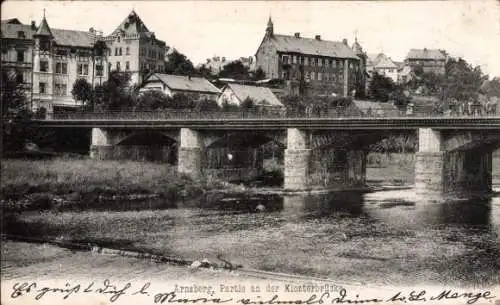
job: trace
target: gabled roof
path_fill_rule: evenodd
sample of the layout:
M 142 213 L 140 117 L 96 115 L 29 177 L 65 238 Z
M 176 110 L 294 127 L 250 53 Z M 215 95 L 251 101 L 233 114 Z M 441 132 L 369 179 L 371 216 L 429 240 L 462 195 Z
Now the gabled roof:
M 201 77 L 192 77 L 176 75 L 165 74 L 157 73 L 153 73 L 145 82 L 159 81 L 163 83 L 168 87 L 173 90 L 184 91 L 199 92 L 206 93 L 212 93 L 217 94 L 221 91 L 206 79 Z
M 30 25 L 19 24 L 11 23 L 3 23 L 2 21 L 1 26 L 1 36 L 2 38 L 13 39 L 25 39 L 30 40 L 32 39 L 35 32 L 31 27 Z M 18 37 L 18 33 L 22 31 L 23 33 L 24 31 L 24 37 L 26 38 L 20 38 Z
M 1 20 L 1 24 L 23 24 L 16 18 L 11 18 L 9 19 Z
M 445 60 L 446 58 L 445 54 L 441 51 L 437 49 L 427 49 L 423 48 L 425 49 L 411 49 L 408 54 L 406 58 L 407 59 L 424 59 L 441 60 Z
M 149 34 L 150 32 L 149 30 L 141 19 L 138 15 L 133 9 L 132 11 L 120 24 L 112 33 L 111 35 L 116 35 L 120 32 L 122 32 L 127 35 L 128 34 L 137 34 L 144 33 Z
M 276 47 L 278 52 L 292 52 L 311 55 L 340 58 L 346 58 L 359 59 L 350 47 L 341 42 L 333 41 L 319 40 L 310 38 L 306 38 L 276 34 L 269 38 Z
M 372 66 L 375 68 L 381 68 L 379 69 L 386 68 L 390 68 L 394 69 L 398 68 L 398 64 L 397 66 L 389 57 L 382 53 L 378 53 L 380 54 L 369 54 L 368 56 L 368 60 L 367 64 L 368 66 Z
M 283 107 L 284 106 L 269 88 L 265 87 L 251 86 L 231 83 L 226 86 L 224 90 L 228 88 L 232 90 L 238 99 L 243 102 L 247 97 L 251 98 L 258 105 L 266 105 Z

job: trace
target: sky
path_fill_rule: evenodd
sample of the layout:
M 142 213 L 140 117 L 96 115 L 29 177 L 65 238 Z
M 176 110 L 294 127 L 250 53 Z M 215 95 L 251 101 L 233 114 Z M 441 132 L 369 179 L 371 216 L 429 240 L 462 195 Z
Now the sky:
M 196 64 L 204 62 L 212 56 L 217 56 L 235 59 L 254 55 L 264 35 L 268 17 L 272 17 L 275 33 L 292 35 L 299 31 L 302 37 L 313 37 L 318 34 L 325 40 L 341 41 L 346 37 L 351 45 L 356 35 L 366 53 L 384 53 L 396 61 L 403 61 L 410 48 L 437 48 L 447 50 L 450 55 L 463 58 L 475 65 L 479 65 L 491 77 L 500 75 L 500 1 L 491 0 L 441 1 L 322 1 L 315 2 L 281 1 L 238 2 L 234 1 L 75 1 L 11 1 L 2 3 L 1 19 L 18 18 L 21 22 L 29 24 L 33 19 L 39 25 L 45 8 L 47 21 L 51 27 L 86 31 L 91 27 L 102 30 L 105 35 L 110 34 L 132 10 L 136 11 L 146 25 L 157 37 L 186 55 Z

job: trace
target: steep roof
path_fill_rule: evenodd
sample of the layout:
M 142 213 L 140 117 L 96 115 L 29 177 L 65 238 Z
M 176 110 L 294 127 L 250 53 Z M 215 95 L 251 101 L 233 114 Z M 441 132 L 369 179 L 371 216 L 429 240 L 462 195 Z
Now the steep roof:
M 26 39 L 30 40 L 32 39 L 35 32 L 31 27 L 30 25 L 19 24 L 11 23 L 6 23 L 2 22 L 1 25 L 1 36 L 2 38 L 13 39 Z M 21 38 L 17 36 L 20 31 L 24 32 L 24 37 L 26 38 Z
M 207 93 L 220 93 L 220 90 L 212 84 L 206 79 L 201 77 L 192 77 L 176 75 L 164 74 L 158 73 L 154 73 L 145 81 L 148 82 L 156 80 L 160 81 L 173 90 L 186 91 L 200 92 Z
M 257 105 L 262 105 L 265 100 L 269 106 L 277 106 L 282 107 L 284 106 L 268 87 L 263 87 L 253 86 L 230 83 L 225 87 L 231 89 L 240 101 L 244 101 L 248 97 L 255 101 Z
M 56 44 L 64 46 L 85 47 L 93 47 L 95 42 L 94 35 L 89 32 L 83 31 L 72 30 L 62 29 L 51 29 L 45 21 L 47 28 L 41 32 L 49 32 L 54 39 Z M 1 26 L 1 37 L 4 38 L 15 39 L 19 39 L 18 34 L 19 30 L 24 32 L 25 39 L 32 40 L 36 32 L 37 33 L 40 32 L 40 29 L 43 23 L 43 20 L 39 29 L 35 30 L 29 25 L 20 24 L 2 23 Z
M 119 32 L 123 32 L 125 34 L 131 34 L 150 33 L 149 29 L 146 26 L 142 20 L 134 10 L 132 10 L 132 11 L 120 24 L 112 33 L 111 35 L 115 35 L 119 33 Z
M 423 48 L 425 49 L 411 49 L 408 54 L 406 58 L 407 59 L 425 59 L 440 60 L 444 60 L 447 58 L 446 57 L 443 53 L 443 52 L 437 49 L 427 49 Z
M 493 81 L 486 80 L 484 81 L 479 90 L 482 93 L 488 96 L 489 97 L 500 97 L 500 81 L 496 79 L 491 80 Z
M 84 47 L 92 47 L 95 42 L 94 35 L 90 33 L 85 31 L 81 31 L 61 29 L 53 29 L 52 31 L 56 44 L 61 45 L 67 46 Z
M 294 52 L 309 55 L 313 55 L 329 57 L 359 59 L 350 47 L 341 42 L 312 39 L 313 38 L 307 38 L 275 34 L 270 38 L 276 47 L 278 52 Z
M 45 17 L 43 17 L 42 21 L 35 34 L 37 36 L 45 36 L 52 37 L 53 35 L 49 26 L 47 22 Z

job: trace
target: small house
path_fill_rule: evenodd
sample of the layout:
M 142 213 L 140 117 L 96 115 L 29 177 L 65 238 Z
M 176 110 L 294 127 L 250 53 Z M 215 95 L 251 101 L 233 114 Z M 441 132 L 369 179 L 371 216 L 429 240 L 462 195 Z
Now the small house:
M 182 93 L 191 97 L 195 100 L 217 100 L 221 94 L 220 90 L 206 79 L 202 77 L 196 77 L 155 73 L 154 73 L 145 80 L 142 85 L 141 91 L 152 90 L 162 90 L 166 95 L 171 97 L 176 94 Z
M 254 102 L 256 107 L 262 108 L 281 109 L 285 107 L 274 94 L 270 88 L 264 87 L 229 83 L 223 88 L 222 93 L 217 102 L 221 106 L 226 103 L 230 105 L 240 106 L 248 97 Z

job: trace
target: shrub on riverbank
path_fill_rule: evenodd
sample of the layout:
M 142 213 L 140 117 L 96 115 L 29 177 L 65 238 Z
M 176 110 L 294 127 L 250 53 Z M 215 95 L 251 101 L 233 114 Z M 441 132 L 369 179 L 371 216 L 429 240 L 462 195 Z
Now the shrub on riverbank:
M 4 199 L 17 201 L 28 198 L 33 203 L 42 207 L 46 207 L 51 197 L 55 196 L 68 200 L 87 204 L 98 201 L 103 198 L 118 198 L 131 195 L 138 196 L 155 195 L 172 203 L 178 200 L 182 196 L 186 198 L 194 198 L 202 193 L 204 186 L 201 182 L 192 180 L 183 175 L 178 175 L 175 168 L 171 165 L 129 161 L 99 161 L 87 159 L 82 160 L 62 158 L 48 160 L 2 160 L 2 180 L 1 191 Z

